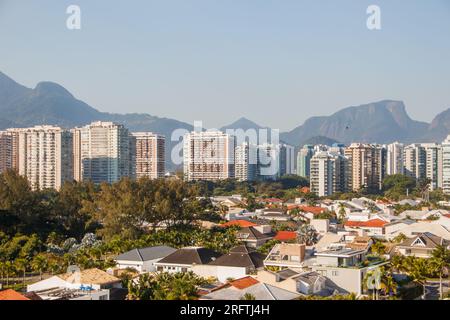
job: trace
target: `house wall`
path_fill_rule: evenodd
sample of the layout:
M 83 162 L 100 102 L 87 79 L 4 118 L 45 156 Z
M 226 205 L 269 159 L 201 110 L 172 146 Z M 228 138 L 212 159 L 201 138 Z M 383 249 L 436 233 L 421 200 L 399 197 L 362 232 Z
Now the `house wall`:
M 192 271 L 198 275 L 202 277 L 213 277 L 217 278 L 221 282 L 226 282 L 229 278 L 238 279 L 247 276 L 247 272 L 246 268 L 240 267 L 217 266 L 209 265 L 196 265 L 192 267 Z
M 262 283 L 268 284 L 283 289 L 293 292 L 298 292 L 297 289 L 297 283 L 295 280 L 291 279 L 287 279 L 283 281 L 277 281 L 277 275 L 273 273 L 264 270 L 260 270 L 255 277 L 255 278 Z
M 60 278 L 56 276 L 54 276 L 47 279 L 39 281 L 33 284 L 28 285 L 27 288 L 27 292 L 38 291 L 46 290 L 51 288 L 62 287 L 67 287 L 66 281 L 65 281 Z
M 116 266 L 116 267 L 120 269 L 124 269 L 131 268 L 136 270 L 141 273 L 142 273 L 143 267 L 143 262 L 135 261 L 128 261 L 118 260 Z
M 185 272 L 192 271 L 192 266 L 190 265 L 180 265 L 170 264 L 158 265 L 158 263 L 156 263 L 156 268 L 158 271 L 158 268 L 162 268 L 162 272 L 173 273 L 181 272 Z
M 312 266 L 313 271 L 315 271 L 324 276 L 328 279 L 332 287 L 336 287 L 342 291 L 342 290 L 349 293 L 354 293 L 358 295 L 362 294 L 362 281 L 365 271 L 364 269 L 346 268 L 331 267 L 317 266 Z

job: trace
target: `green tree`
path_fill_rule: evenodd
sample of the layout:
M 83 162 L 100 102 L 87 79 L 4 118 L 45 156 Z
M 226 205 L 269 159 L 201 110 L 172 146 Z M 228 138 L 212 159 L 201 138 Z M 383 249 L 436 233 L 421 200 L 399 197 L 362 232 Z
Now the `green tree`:
M 443 285 L 442 280 L 445 270 L 449 268 L 450 260 L 450 252 L 445 245 L 438 245 L 432 252 L 432 256 L 430 261 L 431 267 L 431 268 L 439 274 L 439 283 L 440 299 L 443 299 Z

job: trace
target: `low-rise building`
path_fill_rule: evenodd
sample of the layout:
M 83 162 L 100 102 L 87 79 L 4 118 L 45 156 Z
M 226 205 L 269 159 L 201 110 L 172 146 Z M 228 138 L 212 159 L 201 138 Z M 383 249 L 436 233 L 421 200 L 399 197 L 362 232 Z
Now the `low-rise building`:
M 395 247 L 396 252 L 404 256 L 413 256 L 421 258 L 430 258 L 432 255 L 433 249 L 434 251 L 438 245 L 450 246 L 450 242 L 442 238 L 430 233 L 422 233 L 411 238 L 407 239 L 400 244 Z
M 153 272 L 156 271 L 155 263 L 159 261 L 163 258 L 176 251 L 174 248 L 166 246 L 154 246 L 156 247 L 139 248 L 131 250 L 120 255 L 115 258 L 117 264 L 117 268 L 121 269 L 125 269 L 130 268 L 134 269 L 141 273 Z
M 208 264 L 221 256 L 221 254 L 213 250 L 205 248 L 199 247 L 188 247 L 177 250 L 171 254 L 165 257 L 154 264 L 158 272 L 167 272 L 171 273 L 192 271 L 193 265 L 204 265 Z
M 294 268 L 302 268 L 306 253 L 306 248 L 305 244 L 294 244 L 282 243 L 274 246 L 264 261 L 264 265 L 267 267 Z

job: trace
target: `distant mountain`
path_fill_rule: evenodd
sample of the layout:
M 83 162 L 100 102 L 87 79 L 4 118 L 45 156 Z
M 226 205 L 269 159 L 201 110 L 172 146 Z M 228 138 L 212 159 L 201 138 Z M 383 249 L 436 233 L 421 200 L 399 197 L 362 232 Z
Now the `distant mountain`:
M 101 112 L 90 106 L 82 101 L 76 99 L 71 93 L 61 86 L 55 83 L 49 82 L 41 82 L 33 89 L 26 88 L 0 72 L 0 129 L 12 127 L 25 127 L 44 124 L 56 125 L 68 128 L 85 125 L 95 121 L 112 121 L 123 124 L 132 131 L 150 131 L 167 136 L 166 137 L 168 151 L 166 154 L 168 167 L 173 168 L 170 158 L 170 152 L 174 143 L 171 142 L 171 135 L 174 130 L 179 128 L 191 131 L 193 129 L 191 125 L 172 119 L 155 117 L 148 114 L 114 114 Z
M 307 144 L 312 145 L 316 145 L 320 144 L 322 145 L 331 146 L 336 143 L 340 143 L 339 141 L 326 137 L 320 136 L 316 136 L 303 141 L 302 145 L 299 145 L 299 147 L 303 147 L 302 146 Z
M 255 130 L 265 128 L 248 119 L 244 117 L 243 117 L 230 124 L 225 126 L 219 129 L 224 132 L 228 129 L 234 129 L 232 130 L 240 129 L 244 130 L 253 129 L 257 129 Z
M 166 158 L 168 169 L 175 169 L 170 159 L 172 148 L 175 144 L 171 139 L 172 132 L 176 129 L 194 130 L 191 125 L 177 120 L 157 117 L 147 114 L 116 114 L 101 112 L 76 98 L 67 90 L 58 84 L 50 82 L 41 82 L 33 89 L 27 88 L 0 72 L 0 129 L 15 127 L 25 127 L 43 124 L 51 124 L 69 128 L 83 125 L 96 121 L 112 121 L 123 124 L 132 131 L 152 131 L 166 136 L 167 146 Z M 450 109 L 438 114 L 431 124 L 423 122 L 412 120 L 407 113 L 403 101 L 386 100 L 378 102 L 345 108 L 329 116 L 315 117 L 310 118 L 303 124 L 288 132 L 280 133 L 280 140 L 297 147 L 307 144 L 332 144 L 336 142 L 347 143 L 355 142 L 380 143 L 387 143 L 398 141 L 407 143 L 416 142 L 441 142 L 450 132 Z M 261 129 L 265 128 L 246 118 L 241 118 L 231 124 L 223 127 L 220 130 L 233 129 Z
M 450 133 L 450 107 L 436 116 L 431 123 L 426 134 L 424 138 L 425 140 L 430 139 L 428 140 L 443 141 Z
M 428 130 L 428 124 L 424 122 L 415 121 L 410 118 L 407 113 L 403 102 L 399 101 L 387 100 L 343 109 L 330 116 L 317 117 L 313 117 L 309 119 L 302 125 L 289 132 L 281 134 L 281 138 L 288 143 L 295 145 L 303 145 L 308 139 L 319 136 L 325 137 L 339 141 L 343 143 L 360 142 L 366 142 L 389 143 L 395 141 L 412 142 L 423 136 Z

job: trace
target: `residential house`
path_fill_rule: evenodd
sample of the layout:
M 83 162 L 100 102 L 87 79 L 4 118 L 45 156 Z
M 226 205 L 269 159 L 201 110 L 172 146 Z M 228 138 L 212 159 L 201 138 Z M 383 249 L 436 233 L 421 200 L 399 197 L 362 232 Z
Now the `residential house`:
M 122 288 L 121 280 L 99 269 L 94 268 L 81 271 L 76 271 L 54 276 L 34 283 L 27 286 L 27 292 L 33 292 L 45 300 L 110 300 L 110 290 L 116 288 Z
M 329 295 L 331 292 L 327 290 L 326 283 L 327 279 L 316 272 L 312 272 L 310 271 L 306 272 L 290 269 L 283 269 L 277 272 L 267 271 L 262 271 L 258 272 L 256 279 L 261 282 L 292 292 L 296 292 L 305 295 Z
M 192 271 L 192 267 L 195 265 L 204 265 L 209 263 L 221 256 L 221 254 L 213 250 L 201 247 L 187 247 L 185 248 L 179 249 L 172 253 L 155 263 L 156 269 L 159 272 L 167 272 L 171 273 Z
M 258 270 L 264 267 L 263 261 L 266 256 L 254 250 L 243 245 L 240 245 L 230 250 L 230 252 L 221 256 L 207 264 L 197 264 L 192 267 L 192 271 L 198 275 L 204 277 L 213 277 L 218 279 L 219 281 L 224 282 L 230 279 L 238 279 L 250 274 L 254 273 Z
M 335 289 L 340 292 L 353 293 L 360 296 L 364 291 L 363 280 L 366 273 L 388 263 L 380 259 L 366 260 L 366 250 L 355 250 L 344 247 L 337 247 L 333 249 L 316 253 L 315 261 L 310 265 L 312 270 L 327 278 L 327 287 Z
M 384 231 L 384 227 L 388 222 L 385 221 L 380 219 L 371 219 L 373 220 L 363 221 L 346 221 L 344 225 L 345 229 L 346 230 L 350 231 L 361 230 L 361 234 L 363 235 L 374 236 L 384 236 L 385 232 Z
M 120 255 L 116 257 L 117 268 L 121 269 L 125 269 L 130 268 L 134 269 L 141 273 L 153 272 L 156 271 L 155 263 L 159 261 L 163 258 L 176 251 L 174 248 L 166 246 L 154 246 L 156 247 L 151 247 L 136 249 L 131 250 Z
M 434 249 L 440 245 L 449 246 L 450 242 L 440 237 L 430 233 L 421 233 L 411 238 L 407 239 L 400 244 L 395 247 L 396 252 L 404 256 L 413 256 L 423 258 L 430 258 Z
M 32 300 L 14 290 L 10 289 L 8 289 L 0 291 L 0 301 L 19 301 Z
M 306 244 L 295 244 L 281 243 L 274 246 L 264 261 L 264 265 L 267 267 L 294 268 L 303 268 L 303 261 L 305 260 L 306 252 Z
M 232 281 L 221 287 L 207 294 L 200 297 L 200 300 L 240 300 L 247 294 L 253 296 L 257 300 L 294 300 L 301 296 L 298 293 L 285 290 L 268 284 L 262 283 L 252 277 L 246 277 Z
M 242 242 L 247 246 L 253 248 L 257 248 L 261 246 L 271 239 L 273 239 L 274 235 L 271 231 L 270 226 L 251 226 L 249 227 L 244 227 L 239 230 L 236 235 L 237 239 Z

